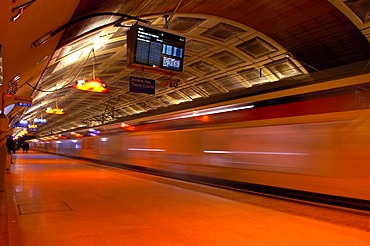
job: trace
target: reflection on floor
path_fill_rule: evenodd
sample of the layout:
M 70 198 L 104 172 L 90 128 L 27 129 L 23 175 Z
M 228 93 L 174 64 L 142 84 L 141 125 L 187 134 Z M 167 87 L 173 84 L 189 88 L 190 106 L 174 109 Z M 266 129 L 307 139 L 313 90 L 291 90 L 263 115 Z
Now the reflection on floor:
M 26 154 L 17 154 L 10 173 L 6 175 L 7 187 L 6 195 L 9 241 L 9 245 L 124 245 L 367 245 L 370 240 L 370 232 L 363 229 L 316 219 L 275 210 L 270 208 L 227 197 L 233 197 L 233 192 L 190 184 L 159 178 L 149 178 L 144 174 L 137 174 L 129 171 L 105 167 L 86 162 L 31 151 Z M 262 203 L 272 201 L 260 198 Z M 302 210 L 299 203 L 294 209 Z M 346 216 L 352 217 L 349 211 Z M 228 195 L 214 195 L 223 193 Z M 296 206 L 292 202 L 290 206 Z

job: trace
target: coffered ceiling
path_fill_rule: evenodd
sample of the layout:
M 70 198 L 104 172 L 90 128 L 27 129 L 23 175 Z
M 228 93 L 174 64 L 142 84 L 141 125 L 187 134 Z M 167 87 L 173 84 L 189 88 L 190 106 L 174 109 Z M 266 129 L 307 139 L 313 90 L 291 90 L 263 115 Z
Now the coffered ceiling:
M 26 108 L 17 106 L 7 115 L 14 123 L 22 119 L 31 121 L 36 118 L 45 118 L 49 123 L 39 126 L 37 135 L 45 136 L 83 127 L 90 127 L 140 116 L 146 113 L 158 113 L 177 109 L 181 105 L 186 106 L 203 105 L 216 100 L 224 100 L 236 95 L 240 96 L 257 87 L 262 88 L 272 84 L 275 89 L 302 81 L 307 83 L 319 80 L 370 72 L 368 66 L 370 55 L 369 34 L 370 5 L 368 1 L 286 0 L 225 1 L 213 0 L 188 1 L 114 0 L 103 1 L 83 0 L 55 1 L 37 0 L 30 3 L 15 22 L 10 19 L 18 13 L 12 9 L 26 2 L 10 1 L 4 6 L 9 12 L 0 31 L 0 42 L 2 46 L 4 76 L 2 90 L 7 93 L 9 83 L 16 75 L 20 77 L 15 95 L 33 98 L 32 106 Z M 183 72 L 175 75 L 166 75 L 134 70 L 127 67 L 127 31 L 139 19 L 149 22 L 153 26 L 162 28 L 167 25 L 169 29 L 187 37 Z M 93 72 L 108 87 L 109 92 L 104 94 L 77 90 L 72 88 L 77 79 L 89 79 Z M 155 95 L 129 92 L 129 76 L 141 77 L 156 80 Z M 65 115 L 45 115 L 45 108 L 57 106 L 65 110 Z M 170 80 L 179 80 L 178 87 L 170 86 Z M 48 38 L 45 43 L 39 42 L 42 37 Z M 13 133 L 20 131 L 14 127 Z

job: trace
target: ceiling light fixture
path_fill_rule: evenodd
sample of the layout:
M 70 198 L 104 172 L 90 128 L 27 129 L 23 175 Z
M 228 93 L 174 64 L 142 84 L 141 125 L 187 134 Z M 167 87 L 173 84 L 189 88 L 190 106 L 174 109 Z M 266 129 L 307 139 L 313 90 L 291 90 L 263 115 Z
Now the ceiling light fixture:
M 58 107 L 58 94 L 56 94 L 56 106 L 55 108 L 49 107 L 46 109 L 45 113 L 50 114 L 61 115 L 65 114 L 64 110 L 63 109 Z
M 108 89 L 106 85 L 102 83 L 100 79 L 96 77 L 95 76 L 95 54 L 94 49 L 93 47 L 91 51 L 89 54 L 93 53 L 93 70 L 92 79 L 88 80 L 77 80 L 75 85 L 71 87 L 80 90 L 95 92 L 104 93 L 108 92 Z
M 36 62 L 35 66 L 36 64 L 36 66 L 43 62 L 43 61 L 47 60 L 48 56 L 47 55 L 45 56 Z
M 45 113 L 52 114 L 60 115 L 65 114 L 64 110 L 58 107 L 53 108 L 49 107 L 48 107 L 45 112 Z
M 15 76 L 12 80 L 8 82 L 8 89 L 7 94 L 11 95 L 15 95 L 18 89 L 18 87 L 20 79 L 20 74 L 19 74 Z
M 94 78 L 90 80 L 77 80 L 75 85 L 71 87 L 80 90 L 95 92 L 104 93 L 108 92 L 108 89 L 105 84 L 102 83 L 99 78 Z
M 12 17 L 12 21 L 14 22 L 23 14 L 24 10 L 28 7 L 34 2 L 37 0 L 32 0 L 23 4 L 13 8 L 12 11 L 14 12 L 18 10 L 17 14 L 16 15 Z

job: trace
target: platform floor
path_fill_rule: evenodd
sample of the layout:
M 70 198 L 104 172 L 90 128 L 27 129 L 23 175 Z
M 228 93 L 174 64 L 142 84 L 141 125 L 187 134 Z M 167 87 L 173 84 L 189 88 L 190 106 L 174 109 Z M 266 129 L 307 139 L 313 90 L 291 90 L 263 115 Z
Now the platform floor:
M 0 192 L 2 229 L 0 245 L 33 245 L 37 246 L 52 245 L 168 245 L 254 245 L 370 245 L 370 214 L 320 207 L 246 194 L 166 179 L 98 165 L 91 163 L 31 151 L 27 154 L 16 154 L 15 163 L 11 165 L 11 173 L 6 175 L 6 192 Z

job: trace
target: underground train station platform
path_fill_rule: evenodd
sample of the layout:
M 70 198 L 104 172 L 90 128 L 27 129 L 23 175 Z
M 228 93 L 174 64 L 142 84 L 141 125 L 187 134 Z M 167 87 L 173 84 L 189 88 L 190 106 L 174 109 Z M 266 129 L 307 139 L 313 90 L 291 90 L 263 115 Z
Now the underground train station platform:
M 39 246 L 52 245 L 221 245 L 370 245 L 370 213 L 285 200 L 194 184 L 101 165 L 95 163 L 67 158 L 38 152 L 31 151 L 27 153 L 16 153 L 9 173 L 5 175 L 6 191 L 0 192 L 1 210 L 1 238 L 0 245 L 35 245 Z

